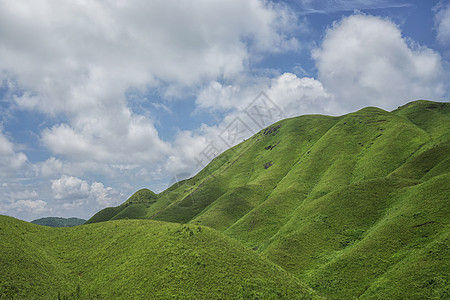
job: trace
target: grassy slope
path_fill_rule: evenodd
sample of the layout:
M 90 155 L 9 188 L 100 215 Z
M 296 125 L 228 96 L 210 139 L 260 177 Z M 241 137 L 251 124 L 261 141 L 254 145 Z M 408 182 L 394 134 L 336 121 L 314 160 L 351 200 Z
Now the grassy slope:
M 450 192 L 448 188 L 450 165 L 450 104 L 416 100 L 390 113 L 376 108 L 367 108 L 341 117 L 305 116 L 280 121 L 219 156 L 199 174 L 159 194 L 157 202 L 146 208 L 140 207 L 140 217 L 175 222 L 187 222 L 209 226 L 221 230 L 258 251 L 287 270 L 305 280 L 322 293 L 332 298 L 355 297 L 370 297 L 380 293 L 394 297 L 399 295 L 416 298 L 448 295 L 448 266 L 442 258 L 448 256 L 448 248 L 441 246 L 447 242 Z M 413 271 L 415 276 L 401 277 Z M 271 162 L 269 169 L 263 166 Z
M 133 194 L 126 202 L 116 207 L 110 207 L 102 210 L 97 213 L 86 222 L 87 224 L 106 221 L 110 220 L 127 219 L 144 219 L 146 216 L 146 211 L 151 205 L 155 203 L 157 199 L 157 195 L 148 189 L 141 189 Z
M 450 174 L 444 174 L 418 185 L 410 185 L 415 182 L 396 179 L 377 179 L 352 185 L 311 202 L 297 211 L 296 217 L 283 232 L 279 233 L 265 253 L 272 260 L 298 276 L 323 294 L 331 298 L 337 298 L 374 295 L 373 291 L 380 295 L 381 291 L 391 298 L 418 298 L 425 299 L 433 293 L 441 297 L 448 296 L 448 271 L 450 267 L 447 259 L 449 255 L 447 247 L 441 247 L 441 251 L 432 254 L 421 250 L 432 245 L 438 239 L 442 239 L 441 243 L 449 245 L 445 237 L 448 233 L 448 197 L 450 192 L 446 186 L 450 180 Z M 408 276 L 402 279 L 401 284 L 391 278 L 398 278 L 413 271 L 415 277 Z M 421 261 L 410 260 L 421 251 Z M 434 282 L 437 278 L 442 278 L 434 284 L 425 284 L 429 282 Z
M 316 298 L 311 289 L 300 283 L 298 279 L 234 240 L 214 230 L 204 227 L 143 220 L 122 220 L 69 228 L 49 228 L 27 223 L 5 216 L 0 216 L 0 237 L 2 244 L 0 260 L 0 298 L 28 299 L 57 298 L 59 292 L 64 296 L 100 299 L 208 298 L 215 299 L 227 297 L 248 299 L 256 297 L 293 299 L 297 298 L 308 299 Z

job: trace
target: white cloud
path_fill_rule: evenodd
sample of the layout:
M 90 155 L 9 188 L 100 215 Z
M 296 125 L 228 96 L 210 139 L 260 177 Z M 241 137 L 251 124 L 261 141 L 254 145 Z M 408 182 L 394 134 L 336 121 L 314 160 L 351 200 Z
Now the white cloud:
M 247 81 L 224 85 L 216 81 L 212 82 L 201 91 L 198 96 L 196 102 L 199 108 L 215 110 L 239 110 L 243 111 L 258 95 L 262 91 L 266 92 L 273 102 L 285 112 L 285 116 L 292 116 L 311 113 L 340 113 L 333 110 L 335 106 L 332 95 L 326 91 L 321 82 L 309 77 L 299 77 L 292 73 L 284 73 L 273 78 L 254 78 L 251 82 Z
M 26 155 L 24 153 L 15 151 L 15 148 L 13 143 L 9 141 L 2 131 L 2 127 L 0 125 L 0 177 L 8 177 L 17 175 L 17 171 L 18 172 L 24 169 L 28 160 Z
M 284 117 L 290 117 L 305 114 L 317 113 L 338 114 L 337 104 L 334 101 L 333 95 L 327 92 L 320 81 L 313 78 L 306 77 L 300 78 L 291 73 L 285 73 L 273 79 L 269 88 L 267 94 L 276 104 L 282 108 L 285 114 Z
M 110 187 L 104 187 L 103 183 L 97 182 L 95 182 L 91 184 L 91 194 L 95 199 L 98 205 L 98 207 L 104 207 L 117 205 L 123 202 L 123 195 L 117 191 Z
M 219 78 L 233 79 L 246 73 L 248 64 L 263 53 L 293 50 L 299 47 L 298 42 L 294 37 L 297 24 L 295 15 L 284 6 L 260 0 L 200 1 L 148 1 L 140 0 L 107 2 L 99 1 L 88 1 L 64 3 L 52 0 L 34 1 L 19 0 L 13 1 L 0 0 L 0 69 L 3 78 L 14 81 L 14 94 L 11 98 L 20 108 L 39 111 L 50 114 L 63 114 L 67 121 L 41 131 L 42 144 L 58 157 L 41 164 L 40 174 L 48 175 L 66 173 L 84 175 L 79 170 L 80 166 L 109 176 L 119 170 L 110 164 L 118 166 L 141 164 L 145 169 L 173 154 L 171 146 L 160 138 L 152 120 L 131 110 L 125 95 L 129 89 L 143 90 L 162 84 L 168 93 L 176 94 L 176 89 L 185 87 L 192 88 Z
M 15 186 L 9 186 L 8 184 L 4 184 L 0 189 L 1 200 L 0 203 L 0 214 L 21 215 L 34 216 L 42 214 L 51 212 L 52 210 L 47 204 L 47 202 L 40 199 L 37 191 L 27 189 L 14 191 Z
M 83 160 L 67 159 L 60 159 L 52 156 L 45 161 L 35 163 L 32 165 L 35 176 L 43 179 L 46 178 L 55 178 L 70 174 L 73 176 L 82 177 L 86 175 L 86 173 L 99 173 L 107 175 L 111 177 L 120 174 L 120 171 L 133 169 L 132 166 L 134 166 L 134 169 L 141 165 L 132 165 L 108 164 L 93 161 L 87 159 Z M 129 166 L 129 169 L 125 168 Z M 119 170 L 119 173 L 115 172 Z
M 47 207 L 47 202 L 46 202 L 42 200 L 18 200 L 9 204 L 3 205 L 0 206 L 0 211 L 2 211 L 2 213 L 11 212 L 20 213 L 24 212 L 30 214 L 36 215 L 49 212 L 51 211 L 51 209 Z
M 316 14 L 320 13 L 322 14 L 335 13 L 341 11 L 348 11 L 376 9 L 382 9 L 394 7 L 404 7 L 413 5 L 402 0 L 300 0 L 298 4 L 301 8 L 299 13 L 307 15 L 308 14 Z
M 53 192 L 54 199 L 59 200 L 80 200 L 85 199 L 89 196 L 90 188 L 87 182 L 76 177 L 64 175 L 61 178 L 51 181 L 51 188 Z
M 441 44 L 446 45 L 450 45 L 450 4 L 445 5 L 444 6 L 442 1 L 435 8 L 436 13 L 435 16 L 435 23 L 437 34 L 437 39 Z
M 328 31 L 320 48 L 312 52 L 318 68 L 318 78 L 327 90 L 335 95 L 337 100 L 345 110 L 352 110 L 371 105 L 379 106 L 385 109 L 392 109 L 405 102 L 417 99 L 434 99 L 438 100 L 444 95 L 443 72 L 440 55 L 431 49 L 414 44 L 402 36 L 398 27 L 392 22 L 372 16 L 360 15 L 353 15 L 335 24 Z
M 94 182 L 90 184 L 86 181 L 77 177 L 64 175 L 59 178 L 51 181 L 51 187 L 54 199 L 62 202 L 65 209 L 75 208 L 85 204 L 91 200 L 95 202 L 97 208 L 102 208 L 119 204 L 124 201 L 123 196 L 124 195 L 111 187 L 105 187 L 103 183 L 99 182 Z
M 19 200 L 30 199 L 36 199 L 38 198 L 38 194 L 36 190 L 23 190 L 21 191 L 11 192 L 8 196 L 9 199 L 13 201 Z
M 230 84 L 225 86 L 217 81 L 213 81 L 205 88 L 200 92 L 196 99 L 196 103 L 199 108 L 209 108 L 217 110 L 218 109 L 229 109 L 233 108 L 238 105 L 239 98 L 238 95 L 241 90 L 240 86 Z
M 294 116 L 312 113 L 326 113 L 335 114 L 339 113 L 337 105 L 334 100 L 334 96 L 325 89 L 321 82 L 313 78 L 307 77 L 299 77 L 292 73 L 284 73 L 273 78 L 261 78 L 248 82 L 223 85 L 215 81 L 211 83 L 200 92 L 196 102 L 199 108 L 214 110 L 230 110 L 232 116 L 238 111 L 244 111 L 258 96 L 260 92 L 265 92 L 272 102 L 280 108 L 283 112 L 283 117 Z M 280 119 L 273 119 L 272 123 Z
M 74 118 L 71 126 L 62 123 L 42 132 L 42 143 L 55 154 L 63 157 L 70 162 L 61 166 L 61 161 L 56 159 L 50 160 L 43 165 L 42 171 L 47 174 L 54 170 L 66 169 L 81 174 L 78 170 L 93 171 L 111 176 L 114 170 L 123 170 L 123 166 L 148 166 L 162 160 L 171 149 L 169 144 L 161 140 L 152 122 L 148 119 L 142 116 L 132 114 L 127 108 L 112 115 L 109 111 L 88 112 L 84 115 L 80 115 Z
M 47 177 L 61 173 L 64 167 L 64 163 L 60 160 L 54 157 L 48 158 L 45 162 L 39 163 L 34 166 L 35 168 L 36 175 L 41 176 Z
M 288 10 L 279 5 L 253 0 L 243 2 L 238 0 L 222 1 L 145 1 L 141 0 L 108 2 L 95 1 L 63 3 L 55 0 L 31 1 L 19 0 L 11 2 L 4 0 L 0 2 L 1 69 L 13 73 L 22 87 L 33 91 L 16 98 L 17 104 L 29 108 L 36 107 L 45 112 L 79 112 L 97 106 L 123 105 L 123 93 L 130 87 L 143 87 L 156 84 L 160 81 L 183 85 L 191 85 L 219 77 L 231 78 L 244 71 L 246 65 L 253 54 L 298 48 L 298 43 L 291 35 L 295 28 L 295 16 Z
M 29 221 L 44 216 L 56 216 L 69 217 L 76 216 L 85 218 L 89 218 L 96 212 L 108 206 L 114 206 L 122 203 L 125 199 L 124 194 L 120 192 L 115 188 L 107 186 L 100 182 L 95 181 L 91 183 L 81 178 L 65 175 L 61 175 L 59 178 L 52 180 L 43 179 L 26 184 L 20 182 L 0 183 L 0 214 L 8 215 Z M 133 188 L 127 187 L 127 194 L 133 191 Z
M 219 131 L 217 126 L 208 126 L 204 124 L 196 131 L 179 131 L 173 143 L 173 152 L 169 156 L 162 167 L 171 177 L 182 172 L 194 173 L 199 170 L 209 161 L 201 162 L 202 159 L 201 154 L 209 142 L 217 140 Z

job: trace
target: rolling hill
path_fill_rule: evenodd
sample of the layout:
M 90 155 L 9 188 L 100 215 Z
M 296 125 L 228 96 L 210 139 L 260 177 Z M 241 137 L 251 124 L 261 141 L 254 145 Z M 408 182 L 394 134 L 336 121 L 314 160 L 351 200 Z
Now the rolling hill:
M 244 299 L 255 298 L 314 299 L 318 298 L 313 291 L 291 274 L 236 241 L 213 229 L 196 225 L 185 225 L 146 220 L 121 220 L 67 228 L 53 228 L 36 225 L 5 216 L 0 216 L 0 299 L 199 299 L 216 299 L 225 298 Z
M 421 100 L 409 103 L 390 112 L 372 106 L 340 117 L 308 115 L 282 120 L 262 130 L 251 138 L 221 154 L 194 177 L 175 184 L 165 191 L 157 195 L 148 190 L 140 190 L 122 205 L 100 211 L 86 223 L 92 223 L 121 219 L 147 219 L 211 227 L 251 248 L 308 284 L 322 295 L 332 299 L 355 298 L 391 298 L 436 299 L 450 297 L 448 249 L 450 183 L 450 104 Z

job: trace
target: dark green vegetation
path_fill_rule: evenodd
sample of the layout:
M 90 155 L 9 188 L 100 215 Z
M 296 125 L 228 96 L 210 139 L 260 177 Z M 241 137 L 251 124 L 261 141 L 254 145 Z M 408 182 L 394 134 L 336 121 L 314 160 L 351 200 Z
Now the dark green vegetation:
M 52 227 L 71 227 L 80 225 L 85 224 L 86 220 L 78 218 L 72 217 L 73 218 L 52 217 L 44 217 L 46 218 L 42 218 L 31 221 L 31 223 L 39 225 L 47 226 Z
M 450 181 L 450 104 L 427 101 L 415 101 L 390 112 L 371 107 L 339 117 L 309 115 L 283 120 L 261 131 L 251 138 L 220 155 L 196 176 L 175 185 L 148 201 L 107 209 L 98 213 L 89 222 L 105 221 L 116 218 L 135 217 L 180 223 L 199 224 L 217 229 L 247 245 L 305 282 L 324 296 L 338 299 L 355 297 L 391 299 L 398 298 L 448 298 L 450 291 L 448 280 L 450 267 L 448 250 Z
M 297 278 L 236 241 L 213 229 L 195 225 L 184 225 L 146 220 L 124 220 L 66 228 L 52 228 L 35 225 L 4 216 L 0 216 L 0 239 L 1 243 L 0 268 L 0 299 L 56 299 L 60 298 L 73 299 L 166 299 L 174 298 L 189 299 L 206 298 L 210 299 L 229 298 L 278 298 L 293 299 L 297 298 L 310 299 L 316 298 L 312 290 L 300 282 Z
M 146 189 L 138 191 L 122 205 L 100 211 L 86 222 L 92 224 L 71 228 L 57 229 L 41 227 L 4 217 L 0 218 L 1 258 L 0 295 L 17 294 L 24 298 L 47 297 L 61 291 L 63 296 L 76 295 L 110 298 L 169 298 L 173 296 L 184 298 L 295 298 L 311 297 L 311 291 L 299 282 L 307 284 L 321 296 L 332 299 L 445 299 L 450 297 L 449 273 L 450 125 L 450 104 L 416 100 L 391 112 L 371 107 L 339 117 L 309 115 L 283 120 L 261 131 L 251 138 L 220 155 L 194 177 L 177 183 L 158 195 Z M 116 219 L 152 219 L 148 220 L 120 220 Z

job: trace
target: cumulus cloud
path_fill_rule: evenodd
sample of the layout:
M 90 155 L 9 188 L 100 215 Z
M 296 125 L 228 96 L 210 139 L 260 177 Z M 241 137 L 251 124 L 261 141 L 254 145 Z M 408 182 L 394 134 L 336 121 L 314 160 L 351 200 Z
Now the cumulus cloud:
M 113 206 L 119 204 L 124 201 L 123 200 L 123 195 L 114 189 L 110 187 L 104 187 L 103 183 L 97 182 L 95 182 L 91 184 L 91 190 L 90 192 L 92 196 L 96 200 L 98 207 L 102 207 Z
M 242 95 L 240 86 L 231 84 L 225 85 L 216 81 L 212 81 L 209 85 L 202 89 L 196 99 L 196 103 L 199 108 L 207 108 L 217 110 L 223 109 L 224 110 L 235 108 L 239 103 L 239 97 Z
M 123 195 L 121 193 L 110 187 L 105 187 L 103 183 L 97 182 L 90 184 L 86 181 L 77 177 L 64 175 L 59 178 L 51 181 L 51 187 L 53 194 L 53 198 L 66 203 L 63 204 L 68 207 L 80 205 L 88 200 L 92 200 L 96 201 L 98 207 L 104 207 L 114 205 L 123 200 Z
M 14 81 L 14 90 L 11 98 L 18 107 L 56 115 L 63 114 L 67 121 L 43 130 L 41 134 L 42 144 L 56 156 L 65 160 L 63 165 L 56 158 L 41 165 L 42 174 L 52 174 L 51 165 L 61 172 L 76 169 L 86 161 L 97 173 L 114 173 L 115 168 L 111 164 L 120 166 L 140 164 L 146 167 L 164 160 L 171 152 L 171 146 L 160 138 L 152 120 L 131 109 L 125 94 L 131 89 L 144 90 L 162 85 L 170 94 L 178 88 L 187 87 L 192 88 L 218 78 L 231 79 L 247 72 L 249 62 L 263 53 L 293 50 L 300 46 L 294 36 L 297 22 L 293 13 L 283 5 L 259 0 L 241 1 L 237 0 L 225 1 L 145 1 L 141 0 L 108 2 L 96 1 L 64 3 L 52 0 L 34 1 L 19 0 L 14 2 L 0 0 L 0 64 L 1 78 Z
M 363 107 L 369 105 L 379 106 L 385 109 L 392 109 L 401 104 L 416 99 L 439 99 L 444 95 L 443 74 L 442 64 L 440 55 L 431 49 L 410 42 L 402 36 L 398 27 L 391 21 L 372 16 L 360 15 L 353 15 L 334 24 L 327 32 L 320 48 L 313 51 L 313 56 L 316 61 L 318 72 L 318 78 L 327 89 L 337 97 L 337 101 L 347 110 Z
M 89 218 L 96 212 L 108 206 L 114 206 L 120 204 L 126 199 L 123 193 L 119 192 L 116 188 L 109 187 L 100 182 L 95 181 L 91 183 L 81 178 L 67 175 L 63 175 L 58 178 L 52 180 L 42 179 L 26 185 L 20 182 L 5 182 L 0 185 L 0 214 L 9 215 L 29 221 L 39 217 L 52 215 L 68 217 L 77 216 L 85 218 Z
M 0 203 L 0 211 L 3 213 L 11 212 L 18 213 L 22 213 L 24 212 L 29 214 L 36 215 L 49 212 L 51 211 L 51 209 L 47 207 L 47 202 L 46 202 L 42 200 L 18 200 L 11 203 L 5 205 Z
M 437 39 L 441 44 L 446 45 L 450 45 L 450 4 L 445 5 L 441 1 L 435 8 L 436 13 L 435 16 L 435 23 L 437 34 Z
M 392 109 L 405 102 L 417 99 L 441 99 L 445 94 L 444 70 L 441 56 L 432 49 L 422 46 L 403 36 L 398 26 L 389 20 L 367 15 L 357 14 L 342 19 L 327 30 L 320 47 L 313 50 L 312 54 L 318 70 L 318 78 L 300 77 L 291 73 L 284 73 L 271 79 L 263 78 L 225 84 L 214 80 L 200 92 L 197 101 L 197 107 L 220 110 L 242 109 L 261 91 L 265 91 L 289 116 L 310 113 L 340 114 L 371 105 Z
M 191 131 L 187 130 L 183 131 L 179 131 L 172 145 L 173 152 L 170 154 L 162 167 L 170 176 L 174 176 L 182 172 L 194 173 L 204 167 L 208 162 L 214 158 L 214 154 L 217 155 L 225 149 L 220 149 L 214 153 L 212 153 L 210 158 L 205 159 L 201 154 L 208 145 L 210 143 L 218 139 L 219 130 L 218 126 L 208 126 L 204 124 L 199 129 Z
M 252 54 L 297 48 L 298 41 L 286 34 L 292 31 L 296 23 L 294 15 L 282 6 L 254 0 L 244 2 L 236 0 L 228 1 L 144 1 L 140 0 L 108 2 L 96 1 L 63 3 L 52 0 L 34 2 L 19 0 L 13 2 L 0 0 L 0 33 L 2 37 L 0 51 L 1 58 L 0 69 L 8 71 L 15 75 L 21 86 L 32 91 L 17 97 L 16 102 L 27 108 L 36 107 L 45 112 L 63 111 L 78 112 L 103 104 L 107 108 L 111 103 L 124 101 L 121 97 L 127 88 L 155 85 L 161 81 L 189 86 L 216 77 L 230 78 L 242 72 Z
M 64 163 L 60 160 L 54 157 L 50 157 L 50 158 L 43 162 L 35 164 L 34 166 L 35 172 L 37 176 L 41 176 L 48 177 L 59 173 L 63 170 L 64 166 Z
M 10 191 L 11 187 L 8 187 L 6 183 L 0 188 L 0 195 L 2 195 L 2 201 L 0 201 L 0 214 L 20 215 L 29 216 L 34 216 L 46 213 L 49 213 L 53 210 L 49 207 L 47 202 L 40 199 L 37 190 L 27 190 L 29 189 L 14 191 Z M 5 188 L 9 192 L 4 192 Z
M 353 1 L 345 0 L 300 0 L 296 1 L 301 8 L 301 13 L 305 14 L 330 13 L 335 13 L 341 11 L 350 11 L 368 9 L 377 9 L 395 7 L 400 7 L 411 6 L 411 4 L 407 3 L 403 0 L 351 0 Z
M 285 113 L 284 117 L 290 117 L 305 114 L 316 113 L 336 114 L 340 113 L 334 100 L 334 96 L 325 89 L 321 82 L 313 78 L 307 77 L 300 78 L 291 73 L 285 73 L 272 80 L 270 87 L 267 92 L 268 96 L 279 106 L 281 107 Z
M 13 201 L 19 200 L 30 199 L 36 199 L 38 198 L 38 194 L 36 190 L 23 190 L 21 191 L 15 191 L 9 193 L 8 198 Z
M 45 161 L 35 163 L 32 165 L 34 173 L 37 177 L 44 178 L 55 178 L 60 177 L 65 174 L 65 175 L 69 174 L 75 176 L 81 177 L 90 172 L 96 172 L 102 168 L 104 174 L 114 175 L 114 168 L 117 168 L 119 170 L 123 170 L 120 165 L 111 165 L 92 161 L 87 159 L 83 160 L 74 160 L 60 159 L 52 156 Z
M 24 153 L 16 151 L 13 143 L 4 135 L 2 131 L 2 127 L 0 125 L 0 177 L 4 177 L 15 176 L 19 171 L 23 170 L 28 160 L 26 155 Z
M 285 116 L 292 116 L 301 114 L 316 113 L 327 113 L 331 112 L 334 104 L 332 95 L 328 93 L 320 81 L 309 77 L 299 77 L 292 73 L 284 73 L 273 78 L 255 78 L 250 82 L 237 83 L 225 85 L 216 81 L 212 82 L 201 91 L 198 96 L 196 102 L 199 108 L 215 110 L 237 110 L 244 111 L 258 96 L 260 92 L 265 92 L 277 106 L 285 112 Z
M 54 153 L 75 160 L 82 161 L 84 160 L 119 164 L 122 163 L 139 162 L 143 163 L 154 162 L 162 158 L 165 153 L 169 151 L 170 146 L 159 138 L 158 133 L 150 120 L 142 116 L 132 115 L 130 111 L 126 109 L 121 115 L 110 115 L 103 112 L 99 112 L 95 115 L 81 115 L 74 119 L 72 127 L 66 124 L 56 125 L 50 129 L 44 130 L 42 134 L 42 142 Z
M 87 198 L 89 196 L 90 188 L 87 182 L 76 177 L 64 175 L 61 178 L 51 181 L 51 188 L 54 195 L 54 199 L 61 200 L 78 200 Z

